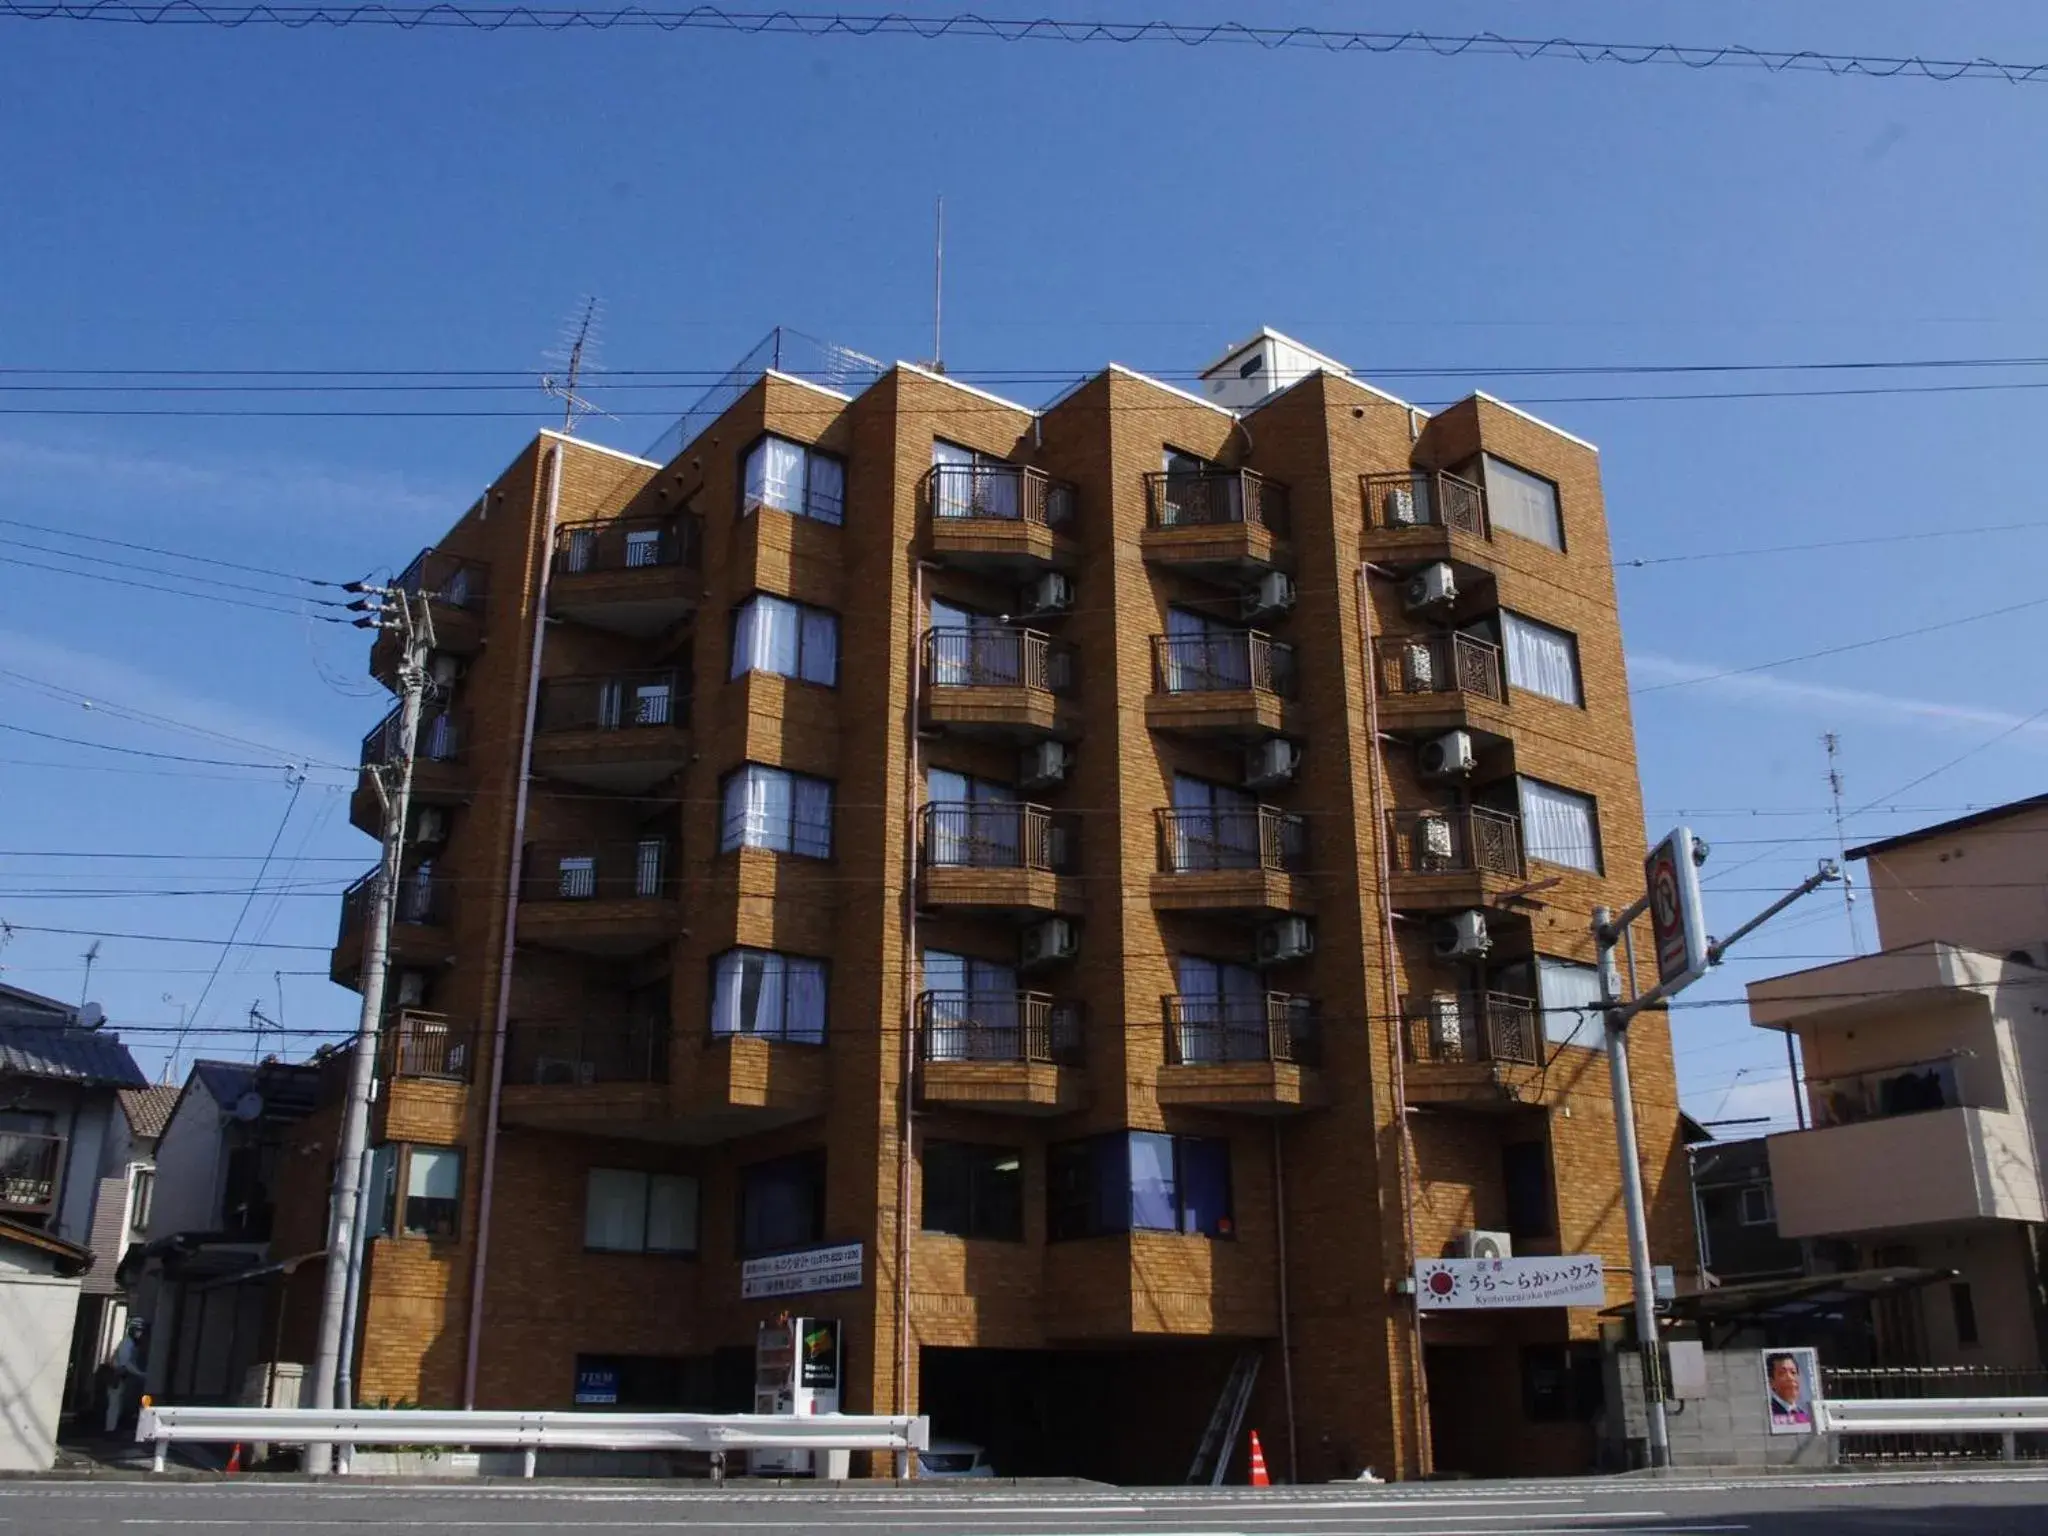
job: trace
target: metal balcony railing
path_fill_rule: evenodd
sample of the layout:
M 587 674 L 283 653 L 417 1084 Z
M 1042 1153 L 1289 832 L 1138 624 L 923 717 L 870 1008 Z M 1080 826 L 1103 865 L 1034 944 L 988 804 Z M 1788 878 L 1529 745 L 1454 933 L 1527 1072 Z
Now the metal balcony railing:
M 1163 809 L 1157 812 L 1160 870 L 1165 873 L 1201 873 L 1237 870 L 1263 870 L 1293 874 L 1307 869 L 1307 825 L 1302 817 L 1264 805 L 1238 808 Z
M 0 1132 L 0 1208 L 20 1212 L 47 1211 L 55 1202 L 58 1173 L 65 1139 L 56 1135 L 28 1132 Z
M 429 866 L 422 865 L 400 877 L 393 909 L 393 924 L 438 925 L 446 922 L 451 901 L 447 886 L 433 874 Z M 373 868 L 349 887 L 343 894 L 339 932 L 342 939 L 360 931 L 368 921 L 382 873 Z
M 437 604 L 480 614 L 484 608 L 488 590 L 488 567 L 481 562 L 464 558 L 431 547 L 421 551 L 395 581 L 395 585 L 404 592 L 426 595 Z
M 1255 997 L 1171 994 L 1165 1001 L 1167 1060 L 1172 1065 L 1201 1065 L 1240 1062 L 1272 1062 L 1314 1065 L 1320 1061 L 1320 1038 L 1312 999 L 1299 995 L 1274 992 Z
M 1360 477 L 1369 526 L 1392 530 L 1425 527 L 1441 527 L 1484 538 L 1488 532 L 1483 488 L 1455 475 L 1440 471 L 1416 471 L 1405 473 L 1367 475 Z
M 935 464 L 926 476 L 926 493 L 933 518 L 943 522 L 966 520 L 1020 521 L 1045 526 L 1057 531 L 1072 526 L 1077 492 L 1071 484 L 1055 480 L 1034 468 L 1001 464 Z
M 1195 635 L 1153 635 L 1156 686 L 1161 693 L 1174 694 L 1254 690 L 1291 698 L 1295 688 L 1294 647 L 1273 640 L 1269 635 L 1258 631 L 1221 631 Z
M 574 1023 L 512 1021 L 507 1032 L 505 1081 L 509 1084 L 565 1087 L 609 1083 L 654 1084 L 668 1081 L 670 1024 L 666 1018 L 636 1018 L 624 1014 L 614 1017 L 602 1016 Z
M 446 1015 L 407 1008 L 386 1021 L 382 1036 L 382 1070 L 385 1077 L 469 1081 L 474 1067 L 475 1030 L 456 1023 Z
M 1389 637 L 1380 641 L 1380 683 L 1383 694 L 1410 695 L 1460 691 L 1506 703 L 1500 648 L 1485 640 L 1463 633 Z
M 1947 1109 L 1983 1106 L 1964 1093 L 1958 1067 L 1961 1051 L 1945 1055 L 1831 1075 L 1808 1077 L 1807 1086 L 1816 1129 Z
M 1073 1064 L 1082 1056 L 1079 1006 L 1037 992 L 961 991 L 929 991 L 919 995 L 920 1054 L 924 1061 L 1023 1062 Z
M 927 687 L 1031 688 L 1063 694 L 1072 690 L 1075 677 L 1073 648 L 1041 632 L 1023 627 L 941 627 L 927 630 L 923 638 L 924 679 Z
M 1481 806 L 1417 812 L 1387 812 L 1387 832 L 1391 868 L 1395 874 L 1431 874 L 1480 873 L 1519 878 L 1524 872 L 1524 857 L 1518 817 Z
M 1148 525 L 1152 529 L 1239 524 L 1264 529 L 1283 539 L 1290 532 L 1288 487 L 1249 470 L 1216 469 L 1200 472 L 1153 471 L 1146 474 Z
M 680 729 L 689 724 L 689 701 L 683 677 L 672 669 L 597 676 L 573 676 L 543 680 L 535 725 L 538 733 Z
M 921 811 L 921 857 L 924 867 L 1026 870 L 1071 873 L 1077 861 L 1077 831 L 1071 819 L 1038 805 L 973 802 L 931 802 Z
M 1503 993 L 1467 991 L 1408 998 L 1405 1004 L 1405 1042 L 1409 1059 L 1417 1062 L 1450 1065 L 1496 1062 L 1539 1066 L 1541 1059 L 1537 1004 L 1531 999 Z
M 701 530 L 697 518 L 686 517 L 570 525 L 557 530 L 553 574 L 563 576 L 619 571 L 695 568 L 701 561 Z
M 522 900 L 529 903 L 593 901 L 660 900 L 673 898 L 676 893 L 669 843 L 664 838 L 645 838 L 633 841 L 541 843 L 527 845 L 522 860 Z
M 422 712 L 416 740 L 416 762 L 457 763 L 465 756 L 469 732 L 467 714 L 441 709 Z M 363 737 L 359 761 L 363 767 L 396 763 L 400 758 L 402 708 L 395 708 Z

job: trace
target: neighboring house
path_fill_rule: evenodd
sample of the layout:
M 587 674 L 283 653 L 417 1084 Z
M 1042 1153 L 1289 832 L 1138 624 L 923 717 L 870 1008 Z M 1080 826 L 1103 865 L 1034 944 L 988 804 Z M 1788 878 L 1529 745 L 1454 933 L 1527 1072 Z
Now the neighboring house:
M 94 1255 L 83 1246 L 60 1239 L 46 1230 L 0 1217 L 0 1472 L 45 1472 L 53 1466 L 67 1364 L 66 1342 L 72 1337 L 82 1275 L 94 1267 Z
M 2048 893 L 2040 875 L 2048 850 L 2048 795 L 2016 803 L 1852 850 L 1868 867 L 1882 950 L 1876 954 L 1750 984 L 1752 1022 L 1798 1035 L 1803 1054 L 1813 1129 L 1768 1138 L 1778 1231 L 1787 1238 L 1834 1238 L 1854 1243 L 1865 1266 L 1931 1266 L 1956 1272 L 1946 1283 L 1880 1304 L 1875 1321 L 1884 1364 L 2039 1366 L 2045 1361 L 2041 1299 L 2048 1276 L 2042 1165 L 2048 1086 Z
M 118 1114 L 113 1118 L 101 1152 L 89 1244 L 97 1260 L 84 1279 L 75 1338 L 69 1407 L 88 1410 L 95 1396 L 97 1367 L 111 1360 L 125 1330 L 130 1310 L 128 1296 L 118 1277 L 120 1262 L 130 1247 L 145 1241 L 153 1196 L 157 1145 L 181 1091 L 177 1085 L 166 1084 L 117 1091 Z
M 1710 1142 L 1690 1148 L 1703 1273 L 1719 1286 L 1795 1277 L 1807 1272 L 1804 1245 L 1779 1233 L 1766 1138 L 1756 1137 L 1734 1141 Z

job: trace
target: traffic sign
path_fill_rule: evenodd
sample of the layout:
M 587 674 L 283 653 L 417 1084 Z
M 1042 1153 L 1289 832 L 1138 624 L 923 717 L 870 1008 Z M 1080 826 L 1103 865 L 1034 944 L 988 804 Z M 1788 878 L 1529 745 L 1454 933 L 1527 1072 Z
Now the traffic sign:
M 1645 867 L 1648 900 L 1660 984 L 1668 996 L 1699 978 L 1708 968 L 1708 944 L 1698 874 L 1698 860 L 1704 851 L 1688 828 L 1681 826 L 1670 833 L 1649 855 Z

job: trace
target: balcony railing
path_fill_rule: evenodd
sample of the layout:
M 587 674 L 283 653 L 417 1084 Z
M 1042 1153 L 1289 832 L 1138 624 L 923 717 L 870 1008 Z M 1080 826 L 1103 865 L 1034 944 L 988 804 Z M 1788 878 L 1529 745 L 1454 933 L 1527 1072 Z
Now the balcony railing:
M 1155 529 L 1236 524 L 1265 529 L 1277 537 L 1287 537 L 1289 529 L 1288 487 L 1249 470 L 1216 470 L 1193 473 L 1158 471 L 1147 473 L 1148 527 Z
M 570 525 L 557 530 L 553 574 L 565 576 L 618 571 L 669 569 L 697 566 L 701 558 L 700 526 L 695 518 L 673 518 Z
M 466 714 L 445 710 L 432 710 L 423 713 L 419 723 L 415 746 L 416 762 L 458 763 L 465 754 L 469 732 Z M 400 760 L 402 707 L 393 710 L 363 737 L 359 762 L 363 767 L 395 763 Z
M 1307 869 L 1306 823 L 1303 818 L 1267 805 L 1237 808 L 1163 809 L 1158 812 L 1160 870 L 1165 873 L 1201 873 L 1238 870 L 1263 870 L 1293 874 Z
M 1367 475 L 1361 477 L 1368 521 L 1371 526 L 1393 530 L 1421 527 L 1440 527 L 1483 538 L 1487 533 L 1484 493 L 1480 486 L 1442 471 L 1417 471 L 1409 473 Z
M 1255 690 L 1292 698 L 1295 684 L 1294 649 L 1259 631 L 1228 631 L 1194 635 L 1154 635 L 1153 642 L 1156 681 L 1159 691 L 1170 694 Z
M 527 845 L 522 861 L 522 900 L 529 903 L 593 901 L 660 900 L 676 895 L 669 843 L 659 837 L 619 843 L 540 843 Z
M 394 583 L 400 590 L 414 594 L 425 594 L 436 603 L 480 614 L 484 609 L 488 585 L 488 566 L 431 547 L 421 551 Z
M 920 994 L 920 1052 L 924 1061 L 1021 1062 L 1073 1064 L 1082 1056 L 1079 1007 L 1037 992 L 931 991 Z
M 1076 499 L 1075 488 L 1033 468 L 1000 464 L 937 464 L 927 474 L 927 494 L 932 516 L 939 521 L 974 520 L 1021 521 L 1062 531 L 1072 525 Z
M 474 1031 L 441 1014 L 408 1009 L 387 1020 L 384 1028 L 382 1069 L 386 1077 L 469 1081 L 473 1070 Z
M 670 1024 L 666 1018 L 635 1018 L 624 1014 L 614 1017 L 599 1016 L 575 1023 L 513 1022 L 507 1031 L 506 1080 L 509 1085 L 576 1086 L 608 1083 L 653 1084 L 667 1082 Z
M 1460 691 L 1505 703 L 1500 648 L 1489 642 L 1463 633 L 1391 637 L 1380 641 L 1380 677 L 1383 694 L 1410 695 Z
M 54 1204 L 64 1138 L 55 1135 L 26 1132 L 0 1132 L 0 1208 L 18 1211 L 46 1210 Z
M 400 876 L 393 908 L 394 924 L 437 925 L 445 922 L 450 901 L 446 885 L 436 878 L 426 865 Z M 374 869 L 357 880 L 343 893 L 339 934 L 344 938 L 360 931 L 368 922 L 382 871 Z
M 1816 1129 L 1966 1106 L 1958 1071 L 1959 1057 L 1952 1055 L 1825 1077 L 1809 1076 L 1808 1086 Z
M 1169 995 L 1165 1000 L 1167 1026 L 1167 1059 L 1169 1064 L 1190 1066 L 1242 1062 L 1270 1062 L 1315 1065 L 1320 1061 L 1320 1039 L 1311 998 L 1276 992 L 1254 997 L 1207 995 Z
M 1411 1061 L 1449 1065 L 1496 1063 L 1539 1065 L 1541 1060 L 1537 1005 L 1532 999 L 1501 993 L 1461 992 L 1407 999 L 1404 1011 L 1407 1020 L 1406 1043 Z
M 680 673 L 664 670 L 597 676 L 573 676 L 543 681 L 536 720 L 536 732 L 546 733 L 680 729 L 688 724 L 689 702 Z
M 1391 868 L 1395 874 L 1419 875 L 1480 873 L 1519 878 L 1525 872 L 1518 817 L 1482 807 L 1415 812 L 1388 812 L 1387 831 Z
M 922 861 L 926 868 L 1008 869 L 1068 873 L 1075 867 L 1077 834 L 1071 820 L 1039 805 L 971 802 L 932 802 L 922 807 Z
M 1072 648 L 1039 631 L 1014 627 L 938 627 L 925 632 L 923 644 L 924 675 L 927 687 L 1029 688 L 1064 694 L 1072 690 L 1075 670 Z

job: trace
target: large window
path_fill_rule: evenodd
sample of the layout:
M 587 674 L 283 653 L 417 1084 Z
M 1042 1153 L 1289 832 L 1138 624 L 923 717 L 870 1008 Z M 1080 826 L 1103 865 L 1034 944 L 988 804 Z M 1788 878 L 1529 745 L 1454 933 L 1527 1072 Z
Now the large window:
M 633 1253 L 694 1253 L 697 1249 L 699 1186 L 695 1176 L 593 1167 L 587 1177 L 585 1247 L 590 1250 Z
M 739 1173 L 738 1246 L 741 1256 L 752 1256 L 819 1242 L 824 1230 L 825 1161 L 822 1149 L 745 1167 Z
M 1526 855 L 1535 859 L 1595 873 L 1602 870 L 1596 801 L 1592 797 L 1522 776 L 1517 781 Z
M 1548 957 L 1538 957 L 1535 963 L 1536 991 L 1546 1040 L 1557 1045 L 1575 1045 L 1599 1050 L 1605 1047 L 1605 1030 L 1599 973 L 1596 966 Z
M 813 1044 L 823 1042 L 826 1026 L 827 962 L 760 949 L 738 948 L 724 952 L 713 960 L 712 1032 L 715 1036 L 750 1035 Z
M 1576 637 L 1569 632 L 1554 628 L 1503 610 L 1501 620 L 1509 686 L 1534 693 L 1571 705 L 1584 706 Z
M 841 460 L 779 437 L 763 437 L 748 453 L 745 463 L 742 516 L 764 506 L 838 525 L 844 517 L 845 473 Z
M 1013 520 L 1020 518 L 1019 490 L 1022 478 L 1016 467 L 1003 459 L 936 438 L 933 443 L 934 487 L 934 511 L 939 518 L 983 518 Z
M 925 1142 L 921 1163 L 923 1175 L 922 1230 L 971 1238 L 1022 1241 L 1023 1235 L 1021 1152 L 1017 1149 L 938 1140 Z
M 1562 552 L 1565 547 L 1557 491 L 1555 484 L 1488 454 L 1481 461 L 1490 525 L 1494 530 L 1509 532 Z
M 1137 1230 L 1176 1231 L 1223 1238 L 1234 1234 L 1228 1141 L 1142 1132 L 1119 1132 L 1082 1141 L 1054 1144 L 1048 1151 L 1048 1236 L 1054 1239 L 1079 1238 Z
M 832 787 L 829 782 L 758 764 L 749 764 L 726 778 L 723 789 L 722 851 L 750 847 L 822 858 L 831 856 Z
M 462 1189 L 462 1155 L 460 1149 L 412 1145 L 379 1149 L 385 1156 L 381 1177 L 384 1188 L 392 1192 L 403 1191 L 398 1230 L 401 1235 L 451 1241 L 459 1236 Z M 378 1230 L 389 1232 L 391 1223 L 390 1204 Z M 381 1173 L 373 1159 L 373 1179 Z
M 836 614 L 766 594 L 756 594 L 734 612 L 731 676 L 735 679 L 750 671 L 761 671 L 828 686 L 836 686 L 838 661 L 838 618 Z

